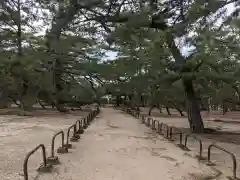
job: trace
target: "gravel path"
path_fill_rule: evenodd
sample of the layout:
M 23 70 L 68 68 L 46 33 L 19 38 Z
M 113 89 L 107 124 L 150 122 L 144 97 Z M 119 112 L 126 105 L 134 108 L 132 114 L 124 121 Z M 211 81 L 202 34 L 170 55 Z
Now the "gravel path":
M 137 120 L 120 111 L 108 108 L 104 108 L 99 115 L 81 137 L 81 141 L 74 143 L 75 149 L 71 150 L 69 154 L 59 155 L 62 164 L 55 166 L 51 174 L 31 174 L 32 178 L 42 180 L 147 180 L 180 180 L 225 179 L 220 172 L 209 167 L 188 156 L 181 150 L 158 135 L 154 134 Z

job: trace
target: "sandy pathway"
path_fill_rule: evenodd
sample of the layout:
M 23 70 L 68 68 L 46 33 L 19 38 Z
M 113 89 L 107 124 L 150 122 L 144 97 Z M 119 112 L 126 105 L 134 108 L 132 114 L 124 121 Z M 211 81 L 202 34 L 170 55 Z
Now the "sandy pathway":
M 62 164 L 55 166 L 52 174 L 41 174 L 33 179 L 46 180 L 147 180 L 160 180 L 158 179 L 167 180 L 171 179 L 171 180 L 212 179 L 223 179 L 218 172 L 202 164 L 199 164 L 198 161 L 184 154 L 184 152 L 165 140 L 160 136 L 151 133 L 151 131 L 141 124 L 135 119 L 126 114 L 116 110 L 105 108 L 98 117 L 85 132 L 80 141 L 74 144 L 76 149 L 72 149 L 69 154 L 59 155 Z

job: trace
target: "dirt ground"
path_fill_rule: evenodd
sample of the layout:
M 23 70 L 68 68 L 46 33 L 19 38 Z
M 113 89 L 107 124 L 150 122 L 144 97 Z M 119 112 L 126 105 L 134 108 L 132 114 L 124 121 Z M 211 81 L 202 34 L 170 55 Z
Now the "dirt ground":
M 42 143 L 46 145 L 47 154 L 49 155 L 50 150 L 50 146 L 52 135 L 61 130 L 65 130 L 77 120 L 88 113 L 87 111 L 76 111 L 69 114 L 61 114 L 53 110 L 38 110 L 34 113 L 38 116 L 37 117 L 27 116 L 22 116 L 10 115 L 0 116 L 0 176 L 0 180 L 10 180 L 21 179 L 23 161 L 26 154 L 39 144 Z M 41 154 L 37 152 L 38 153 L 30 158 L 29 164 L 29 168 L 30 174 L 35 171 L 41 161 Z M 60 139 L 56 141 L 56 146 L 59 147 Z
M 211 134 L 195 135 L 202 140 L 203 144 L 203 148 L 204 152 L 203 155 L 206 159 L 207 155 L 207 149 L 210 144 L 214 143 L 226 149 L 235 154 L 237 161 L 237 174 L 240 178 L 240 166 L 239 162 L 240 158 L 240 112 L 227 112 L 224 116 L 221 111 L 217 111 L 209 113 L 202 111 L 202 116 L 204 120 L 205 128 L 213 128 L 218 131 Z M 168 116 L 166 112 L 160 113 L 158 109 L 154 109 L 152 113 L 153 119 L 157 119 L 161 122 L 174 126 L 182 130 L 185 134 L 189 133 L 189 128 L 188 121 L 186 117 L 181 117 L 175 110 L 171 110 L 173 116 Z M 212 155 L 211 159 L 216 165 L 215 167 L 227 174 L 232 175 L 232 168 L 233 166 L 231 157 L 225 153 L 220 151 L 213 148 L 212 151 Z M 199 150 L 199 146 L 198 142 L 190 138 L 188 143 L 189 149 L 193 150 L 190 153 L 193 155 L 198 154 Z M 142 108 L 143 114 L 147 114 L 148 110 L 147 108 Z M 175 138 L 177 144 L 179 138 L 177 135 Z
M 182 180 L 225 179 L 224 175 L 216 169 L 205 165 L 178 148 L 142 124 L 136 119 L 120 111 L 109 108 L 103 108 L 102 111 L 81 137 L 80 141 L 74 144 L 74 148 L 67 154 L 59 155 L 61 164 L 54 167 L 53 172 L 46 174 L 37 174 L 36 169 L 41 161 L 41 155 L 37 154 L 31 157 L 29 167 L 29 179 L 48 180 L 147 180 L 157 180 L 161 179 L 168 180 Z M 0 119 L 1 137 L 0 152 L 0 179 L 9 180 L 22 180 L 22 163 L 27 152 L 31 150 L 39 143 L 44 143 L 47 147 L 48 153 L 51 138 L 54 133 L 60 130 L 65 129 L 84 114 L 76 113 L 75 114 L 52 116 L 31 117 L 5 116 Z

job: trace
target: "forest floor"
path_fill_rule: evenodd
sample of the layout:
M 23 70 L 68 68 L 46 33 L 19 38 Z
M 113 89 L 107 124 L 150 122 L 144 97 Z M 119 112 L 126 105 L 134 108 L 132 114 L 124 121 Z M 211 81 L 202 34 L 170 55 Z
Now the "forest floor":
M 38 153 L 30 158 L 29 167 L 29 179 L 48 180 L 147 180 L 157 180 L 161 179 L 168 180 L 184 180 L 225 179 L 225 175 L 215 168 L 201 163 L 195 158 L 193 158 L 170 142 L 155 133 L 145 126 L 140 121 L 121 111 L 109 108 L 102 108 L 101 112 L 81 137 L 80 142 L 73 143 L 74 147 L 68 154 L 58 155 L 62 164 L 54 166 L 52 173 L 42 174 L 37 174 L 36 169 L 41 161 L 41 155 Z M 53 112 L 49 114 L 35 117 L 5 116 L 0 116 L 0 135 L 1 139 L 0 148 L 0 180 L 23 180 L 22 165 L 26 153 L 33 149 L 37 144 L 42 143 L 46 144 L 48 155 L 50 148 L 51 138 L 54 133 L 60 130 L 65 130 L 74 122 L 82 116 L 88 113 L 76 111 L 74 113 L 65 115 L 59 114 Z
M 237 174 L 240 178 L 240 166 L 239 162 L 240 158 L 240 111 L 227 112 L 224 116 L 221 111 L 215 111 L 210 113 L 202 112 L 202 115 L 204 122 L 206 128 L 212 128 L 218 130 L 210 134 L 196 134 L 197 137 L 202 140 L 203 144 L 203 155 L 206 159 L 207 155 L 207 149 L 210 144 L 214 143 L 222 147 L 235 154 L 237 159 Z M 177 111 L 171 109 L 172 116 L 169 116 L 164 110 L 161 114 L 157 108 L 152 111 L 152 118 L 169 125 L 172 125 L 180 129 L 186 134 L 190 132 L 187 117 L 181 117 Z M 215 167 L 230 175 L 232 174 L 232 169 L 233 165 L 231 157 L 225 153 L 214 148 L 213 147 L 212 152 L 211 161 L 217 165 Z M 199 143 L 192 138 L 189 138 L 188 145 L 189 149 L 191 149 L 191 153 L 194 157 L 199 151 Z M 148 114 L 148 108 L 142 108 L 142 114 Z M 179 143 L 179 135 L 173 138 L 176 140 L 176 144 Z

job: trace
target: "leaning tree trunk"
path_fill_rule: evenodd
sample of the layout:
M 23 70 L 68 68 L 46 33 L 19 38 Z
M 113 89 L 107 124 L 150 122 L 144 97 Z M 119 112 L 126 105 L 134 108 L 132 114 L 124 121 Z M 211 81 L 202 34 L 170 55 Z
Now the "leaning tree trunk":
M 39 98 L 38 101 L 38 102 L 40 106 L 44 109 L 46 109 L 45 104 L 44 106 L 44 102 L 43 104 Z
M 8 96 L 13 102 L 14 104 L 20 107 L 20 103 L 17 102 L 17 99 L 14 98 L 10 96 Z
M 183 117 L 184 115 L 183 111 L 180 109 L 176 107 L 177 111 L 181 114 L 179 115 Z
M 170 101 L 170 102 L 173 106 L 179 113 L 181 116 L 184 116 L 183 111 L 179 108 L 177 106 L 173 101 Z
M 149 108 L 148 115 L 151 116 L 152 111 L 155 107 L 155 105 L 153 105 Z
M 192 80 L 183 80 L 183 84 L 185 89 L 186 96 L 187 110 L 188 114 L 188 118 L 191 130 L 195 133 L 203 133 L 204 131 L 204 126 L 203 121 L 201 116 L 199 104 L 197 99 L 193 85 Z

